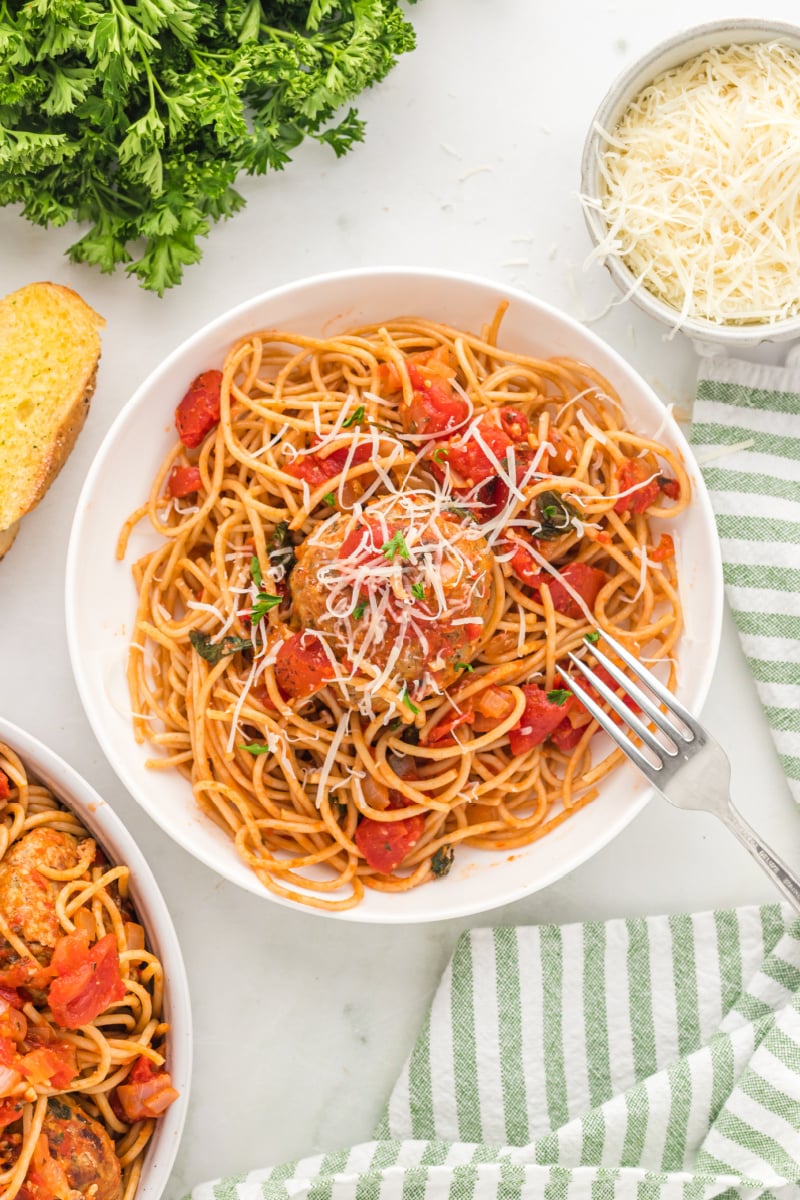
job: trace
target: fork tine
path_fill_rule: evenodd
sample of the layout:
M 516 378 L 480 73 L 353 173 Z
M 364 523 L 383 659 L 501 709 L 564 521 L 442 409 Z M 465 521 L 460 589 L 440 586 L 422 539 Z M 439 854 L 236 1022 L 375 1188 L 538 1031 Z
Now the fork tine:
M 624 702 L 624 698 L 620 697 L 581 660 L 576 655 L 569 653 L 570 660 L 581 672 L 593 687 L 617 714 L 661 760 L 665 756 L 672 758 L 676 756 L 679 748 L 677 740 L 670 738 L 668 733 L 663 731 L 671 744 L 666 747 L 631 710 Z M 623 675 L 623 687 L 625 683 Z
M 625 663 L 631 671 L 666 707 L 670 715 L 678 717 L 695 736 L 702 734 L 702 730 L 690 712 L 638 661 L 634 655 L 604 630 L 599 630 L 601 637 Z
M 677 749 L 680 741 L 685 743 L 693 741 L 694 737 L 689 736 L 668 719 L 668 715 L 661 711 L 645 693 L 609 658 L 595 646 L 592 651 L 597 660 L 608 672 L 617 683 L 622 686 L 631 697 L 656 725 L 658 729 L 673 741 Z M 647 686 L 652 687 L 651 683 L 648 679 Z
M 559 666 L 558 669 L 564 681 L 597 722 L 627 756 L 645 775 L 652 783 L 658 786 L 662 765 L 655 766 L 623 733 L 601 706 L 597 704 L 581 686 Z

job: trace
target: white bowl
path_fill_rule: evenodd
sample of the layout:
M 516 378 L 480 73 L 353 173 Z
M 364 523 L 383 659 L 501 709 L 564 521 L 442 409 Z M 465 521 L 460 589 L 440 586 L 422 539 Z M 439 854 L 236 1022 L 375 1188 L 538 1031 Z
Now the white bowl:
M 145 1155 L 143 1168 L 134 1200 L 159 1200 L 167 1184 L 177 1152 L 187 1113 L 192 1067 L 192 1022 L 188 983 L 179 943 L 166 904 L 148 864 L 124 825 L 100 795 L 66 762 L 31 735 L 0 717 L 0 739 L 17 753 L 29 773 L 48 787 L 58 799 L 74 812 L 100 844 L 110 861 L 129 866 L 131 896 L 150 945 L 163 964 L 165 979 L 164 1014 L 170 1025 L 168 1063 L 173 1082 L 180 1095 L 159 1120 Z
M 173 409 L 192 377 L 221 362 L 230 343 L 251 329 L 273 327 L 328 334 L 402 314 L 418 313 L 467 329 L 478 330 L 504 298 L 512 301 L 501 331 L 502 346 L 543 356 L 564 355 L 585 360 L 604 374 L 621 394 L 634 429 L 659 436 L 682 455 L 693 484 L 694 501 L 675 524 L 686 631 L 680 647 L 680 697 L 695 711 L 706 697 L 718 649 L 722 606 L 721 564 L 713 517 L 705 488 L 684 437 L 654 393 L 617 353 L 572 319 L 522 292 L 469 276 L 434 270 L 375 268 L 310 278 L 256 297 L 214 321 L 177 348 L 135 393 L 114 423 L 92 465 L 80 497 L 69 544 L 66 579 L 66 620 L 72 665 L 87 716 L 106 755 L 128 790 L 173 839 L 222 876 L 256 894 L 286 903 L 266 891 L 236 853 L 232 841 L 197 809 L 188 783 L 177 772 L 151 771 L 144 766 L 153 749 L 134 743 L 124 673 L 127 643 L 135 616 L 136 596 L 129 564 L 158 541 L 144 523 L 136 528 L 124 564 L 114 560 L 116 538 L 126 517 L 142 503 L 174 436 L 170 428 Z M 652 793 L 635 769 L 624 767 L 603 781 L 599 798 L 540 841 L 510 854 L 461 848 L 449 876 L 401 895 L 369 891 L 358 907 L 332 914 L 342 920 L 394 923 L 436 920 L 483 911 L 513 901 L 556 881 L 600 849 L 633 819 Z
M 602 184 L 598 163 L 607 142 L 603 132 L 611 133 L 633 99 L 660 74 L 687 61 L 712 47 L 780 41 L 800 51 L 800 27 L 759 19 L 732 19 L 707 24 L 687 30 L 661 43 L 637 61 L 614 81 L 594 115 L 584 145 L 581 168 L 581 193 L 593 200 L 600 200 Z M 722 346 L 731 351 L 767 341 L 784 341 L 800 336 L 799 316 L 768 325 L 752 324 L 720 324 L 700 318 L 686 317 L 680 321 L 680 331 L 700 343 Z M 664 302 L 644 287 L 636 287 L 634 275 L 619 256 L 610 255 L 603 261 L 615 283 L 643 311 L 675 329 L 679 316 L 678 309 Z M 601 210 L 584 205 L 584 217 L 595 246 L 606 238 L 607 225 Z

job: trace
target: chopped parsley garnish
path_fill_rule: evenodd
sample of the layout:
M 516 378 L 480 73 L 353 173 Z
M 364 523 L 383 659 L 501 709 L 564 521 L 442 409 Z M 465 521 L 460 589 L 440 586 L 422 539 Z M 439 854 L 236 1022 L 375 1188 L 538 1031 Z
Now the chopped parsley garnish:
M 281 521 L 275 527 L 268 545 L 268 554 L 271 565 L 277 568 L 283 568 L 284 578 L 288 577 L 296 562 L 294 547 L 290 540 L 288 521 Z
M 599 640 L 600 634 L 599 630 L 595 630 L 586 634 L 584 640 L 592 644 L 596 644 Z
M 416 583 L 411 586 L 411 592 L 414 597 L 419 600 L 424 600 L 424 585 L 421 581 Z
M 329 492 L 324 495 L 323 498 L 324 503 L 330 506 L 334 506 L 336 503 L 336 498 L 334 492 Z
M 342 428 L 349 428 L 356 424 L 360 424 L 364 417 L 365 413 L 365 406 L 360 404 L 351 415 L 342 422 Z
M 573 694 L 569 689 L 555 689 L 547 692 L 547 700 L 558 706 L 562 706 Z
M 434 875 L 438 878 L 446 876 L 451 869 L 454 859 L 454 846 L 446 844 L 438 849 L 431 858 L 431 868 Z
M 281 597 L 260 591 L 257 595 L 251 611 L 251 624 L 256 624 L 273 608 L 281 603 Z
M 437 463 L 441 463 L 447 456 L 447 452 L 445 448 L 439 446 L 434 452 L 432 456 L 432 460 Z
M 263 577 L 258 558 L 254 555 L 251 560 L 251 576 L 257 587 L 260 587 L 263 581 Z
M 455 661 L 454 664 L 455 669 L 462 671 L 470 672 L 474 672 L 474 667 L 470 664 L 465 662 L 459 661 Z
M 401 727 L 402 723 L 400 718 L 396 718 L 389 724 L 389 731 L 393 733 L 397 731 Z
M 404 685 L 403 689 L 400 695 L 401 700 L 410 710 L 414 715 L 418 714 L 420 710 L 412 701 L 408 693 L 407 686 Z
M 381 547 L 381 553 L 385 559 L 392 561 L 398 553 L 402 559 L 407 560 L 410 558 L 410 553 L 403 534 L 399 529 L 388 542 Z
M 363 616 L 367 606 L 367 601 L 360 601 L 353 610 L 352 617 L 356 620 L 360 620 Z
M 192 646 L 201 657 L 212 665 L 216 665 L 222 657 L 252 648 L 252 640 L 233 636 L 226 636 L 216 643 L 211 641 L 211 635 L 195 630 L 190 630 L 189 637 Z
M 255 757 L 269 753 L 272 749 L 268 743 L 258 743 L 254 742 L 252 743 L 239 745 L 239 749 L 244 751 Z

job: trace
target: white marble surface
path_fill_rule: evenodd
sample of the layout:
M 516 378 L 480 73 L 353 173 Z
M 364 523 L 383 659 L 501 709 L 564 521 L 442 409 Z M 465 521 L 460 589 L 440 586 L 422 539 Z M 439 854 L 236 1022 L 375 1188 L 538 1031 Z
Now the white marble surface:
M 773 890 L 747 856 L 710 818 L 679 813 L 656 801 L 612 845 L 561 883 L 484 918 L 382 931 L 291 912 L 233 888 L 171 844 L 125 794 L 88 729 L 70 673 L 62 617 L 63 570 L 71 515 L 87 467 L 113 417 L 131 392 L 166 352 L 205 321 L 259 291 L 307 274 L 364 263 L 428 264 L 461 269 L 518 284 L 583 320 L 603 310 L 613 291 L 603 271 L 581 269 L 589 247 L 576 197 L 581 146 L 591 114 L 614 75 L 657 41 L 700 21 L 755 14 L 743 0 L 700 0 L 534 3 L 530 0 L 423 0 L 411 11 L 420 44 L 360 106 L 369 126 L 366 144 L 339 163 L 321 146 L 304 146 L 285 175 L 244 182 L 247 210 L 211 233 L 201 265 L 190 269 L 183 286 L 159 301 L 122 276 L 107 278 L 61 257 L 74 231 L 35 230 L 10 211 L 0 211 L 0 291 L 45 277 L 76 287 L 108 319 L 99 384 L 88 424 L 57 485 L 26 523 L 12 552 L 0 567 L 0 711 L 47 742 L 87 776 L 121 814 L 147 854 L 171 906 L 187 960 L 196 1020 L 195 1086 L 190 1116 L 168 1200 L 202 1179 L 368 1138 L 460 931 L 469 924 L 579 920 L 770 900 Z M 794 865 L 800 867 L 800 817 L 793 807 L 731 622 L 727 619 L 717 675 L 704 713 L 709 727 L 729 749 L 740 805 Z M 690 402 L 695 368 L 694 352 L 682 338 L 665 342 L 662 329 L 629 305 L 612 310 L 594 326 L 642 372 L 666 401 Z M 771 0 L 772 17 L 796 19 L 796 0 Z

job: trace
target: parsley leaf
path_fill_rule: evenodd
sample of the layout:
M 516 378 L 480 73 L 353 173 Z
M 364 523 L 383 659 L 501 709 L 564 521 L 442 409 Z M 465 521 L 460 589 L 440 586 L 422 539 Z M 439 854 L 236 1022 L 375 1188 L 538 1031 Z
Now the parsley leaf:
M 142 0 L 133 3 L 97 3 L 92 0 L 35 0 L 28 4 L 0 2 L 0 204 L 20 204 L 25 219 L 42 226 L 78 221 L 85 227 L 69 249 L 70 258 L 108 272 L 121 268 L 158 294 L 180 282 L 186 267 L 201 259 L 201 242 L 216 222 L 234 215 L 246 202 L 236 188 L 237 177 L 283 169 L 304 138 L 316 139 L 340 157 L 364 137 L 364 126 L 350 102 L 367 87 L 384 78 L 400 55 L 414 48 L 414 34 L 397 0 Z
M 574 694 L 568 689 L 553 689 L 547 693 L 547 700 L 560 707 Z
M 281 603 L 281 597 L 276 595 L 263 592 L 258 592 L 250 614 L 251 624 L 256 624 L 273 608 Z
M 410 558 L 410 552 L 405 541 L 404 535 L 401 531 L 397 531 L 390 540 L 385 543 L 381 548 L 382 556 L 390 561 L 392 561 L 398 553 L 402 559 L 406 560 Z
M 251 576 L 257 587 L 261 587 L 263 580 L 262 574 L 258 558 L 254 555 L 251 560 Z
M 421 582 L 416 582 L 411 587 L 411 592 L 414 597 L 419 600 L 424 600 L 424 584 Z
M 215 666 L 223 656 L 231 655 L 239 651 L 252 649 L 252 642 L 248 639 L 228 635 L 219 642 L 211 642 L 211 635 L 192 629 L 189 633 L 190 642 L 198 654 L 206 661 Z
M 473 672 L 474 668 L 471 664 L 461 661 L 455 661 L 454 666 L 457 670 L 469 672 Z
M 336 495 L 332 492 L 324 494 L 323 499 L 324 503 L 330 506 L 335 506 L 336 502 Z
M 593 630 L 585 635 L 584 640 L 591 644 L 595 644 L 599 641 L 600 635 L 599 630 Z
M 365 413 L 365 405 L 359 405 L 351 415 L 342 422 L 342 428 L 349 428 L 356 424 L 360 424 L 364 417 Z
M 248 744 L 240 744 L 238 748 L 250 754 L 255 757 L 266 754 L 271 752 L 270 744 L 253 742 Z
M 445 448 L 439 446 L 434 452 L 432 456 L 432 460 L 437 463 L 442 463 L 447 456 L 447 452 Z
M 572 519 L 578 516 L 577 509 L 564 500 L 560 493 L 553 491 L 545 491 L 536 496 L 535 507 L 540 528 L 531 529 L 535 537 L 544 540 L 554 540 L 573 530 Z
M 411 700 L 406 686 L 405 684 L 400 695 L 401 700 L 415 715 L 419 713 L 419 709 Z
M 360 620 L 363 616 L 367 606 L 367 601 L 360 601 L 353 610 L 352 615 L 353 619 Z

